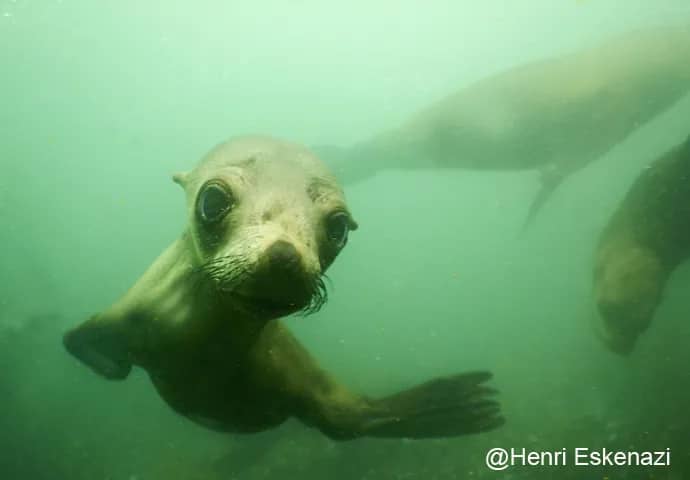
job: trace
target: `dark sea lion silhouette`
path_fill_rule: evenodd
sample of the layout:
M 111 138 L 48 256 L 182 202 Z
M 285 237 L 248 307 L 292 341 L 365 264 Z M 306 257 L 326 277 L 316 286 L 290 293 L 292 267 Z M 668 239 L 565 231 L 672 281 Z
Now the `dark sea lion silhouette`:
M 655 312 L 662 299 L 664 289 L 668 279 L 677 266 L 690 256 L 690 136 L 686 141 L 667 152 L 645 169 L 635 181 L 602 233 L 597 250 L 594 274 L 594 296 L 602 322 L 601 337 L 610 350 L 623 354 L 631 353 L 639 336 L 649 327 Z

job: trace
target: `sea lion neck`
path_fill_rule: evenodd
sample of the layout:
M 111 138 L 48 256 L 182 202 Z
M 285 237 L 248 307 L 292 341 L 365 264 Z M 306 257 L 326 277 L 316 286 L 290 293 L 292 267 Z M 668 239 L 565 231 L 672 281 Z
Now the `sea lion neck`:
M 125 321 L 132 333 L 128 335 L 134 363 L 153 367 L 146 355 L 140 352 L 153 350 L 169 352 L 171 356 L 179 354 L 180 345 L 184 345 L 184 350 L 194 351 L 197 356 L 206 352 L 218 350 L 230 351 L 239 355 L 251 347 L 266 323 L 266 319 L 256 318 L 249 313 L 234 307 L 229 299 L 225 299 L 205 273 L 194 256 L 190 235 L 185 231 L 180 238 L 171 244 L 153 263 L 127 293 L 102 315 L 112 319 Z M 155 338 L 145 333 L 152 329 L 153 324 L 158 332 Z M 204 348 L 190 349 L 190 340 L 197 345 L 204 345 Z M 219 349 L 208 349 L 209 345 L 217 345 Z

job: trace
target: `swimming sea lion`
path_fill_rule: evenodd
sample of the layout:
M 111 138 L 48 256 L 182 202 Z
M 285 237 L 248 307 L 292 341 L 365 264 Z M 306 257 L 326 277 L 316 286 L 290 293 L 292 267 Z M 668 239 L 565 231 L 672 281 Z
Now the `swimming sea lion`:
M 603 155 L 635 130 L 675 103 L 690 90 L 690 27 L 661 27 L 634 31 L 611 39 L 593 48 L 556 58 L 529 63 L 483 79 L 443 99 L 415 115 L 400 127 L 348 148 L 321 147 L 317 150 L 326 161 L 330 161 L 337 176 L 344 184 L 365 178 L 385 169 L 456 168 L 495 170 L 515 170 L 536 169 L 540 171 L 541 190 L 531 206 L 527 221 L 531 220 L 561 182 L 571 174 Z
M 327 301 L 322 276 L 349 239 L 348 232 L 357 228 L 337 182 L 315 155 L 301 146 L 265 137 L 239 137 L 215 147 L 193 171 L 173 177 L 186 191 L 188 226 L 180 238 L 168 247 L 126 294 L 110 308 L 65 334 L 64 344 L 71 353 L 107 379 L 126 379 L 133 365 L 145 368 L 160 395 L 176 412 L 218 431 L 252 433 L 275 427 L 291 416 L 335 439 L 350 439 L 363 436 L 424 438 L 468 434 L 497 428 L 503 421 L 492 389 L 484 385 L 491 374 L 479 372 L 440 378 L 385 398 L 374 399 L 354 394 L 330 377 L 277 319 L 296 312 L 312 313 Z
M 602 233 L 597 251 L 594 275 L 594 291 L 596 304 L 603 321 L 602 339 L 613 352 L 626 354 L 632 351 L 639 335 L 647 329 L 661 300 L 665 284 L 673 270 L 690 255 L 690 137 L 682 144 L 677 146 L 652 163 L 635 181 Z

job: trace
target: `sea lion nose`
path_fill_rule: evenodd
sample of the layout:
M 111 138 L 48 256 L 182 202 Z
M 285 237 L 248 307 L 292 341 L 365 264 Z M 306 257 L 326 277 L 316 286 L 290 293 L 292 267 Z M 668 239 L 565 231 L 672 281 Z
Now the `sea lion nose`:
M 290 273 L 294 274 L 300 272 L 300 256 L 293 244 L 283 240 L 278 240 L 271 245 L 266 251 L 266 255 L 269 267 L 273 272 Z

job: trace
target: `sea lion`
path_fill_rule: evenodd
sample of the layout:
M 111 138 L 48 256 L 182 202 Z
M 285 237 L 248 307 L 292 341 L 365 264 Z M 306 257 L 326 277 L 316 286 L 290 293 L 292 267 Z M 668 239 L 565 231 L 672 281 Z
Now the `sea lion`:
M 597 307 L 603 322 L 601 336 L 607 346 L 614 352 L 626 354 L 632 351 L 639 336 L 647 329 L 660 302 L 665 285 L 673 270 L 690 255 L 690 136 L 685 142 L 677 146 L 652 163 L 635 181 L 603 231 L 597 248 L 594 275 L 594 294 Z
M 633 31 L 610 39 L 595 47 L 559 57 L 525 64 L 478 81 L 424 109 L 396 128 L 350 147 L 321 146 L 317 150 L 344 183 L 354 182 L 386 169 L 457 168 L 492 170 L 536 170 L 540 171 L 541 189 L 531 206 L 526 223 L 530 222 L 560 183 L 570 175 L 600 157 L 638 128 L 671 106 L 690 90 L 690 27 L 667 26 Z
M 227 432 L 250 433 L 273 428 L 292 416 L 333 438 L 343 440 L 366 436 L 424 438 L 469 434 L 497 428 L 503 421 L 492 389 L 484 384 L 491 376 L 486 372 L 468 373 L 436 379 L 385 398 L 373 399 L 350 392 L 321 368 L 278 319 L 291 313 L 315 313 L 327 299 L 322 276 L 346 244 L 349 232 L 357 228 L 338 183 L 316 156 L 304 147 L 270 137 L 237 137 L 212 149 L 191 172 L 173 176 L 186 192 L 188 225 L 179 239 L 169 246 L 125 295 L 109 308 L 64 335 L 66 349 L 106 379 L 125 379 L 134 365 L 146 370 L 159 394 L 175 411 L 210 428 Z

